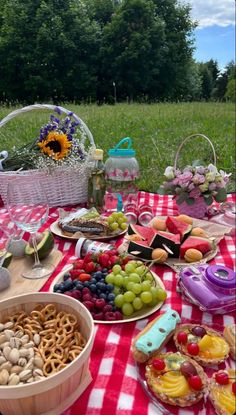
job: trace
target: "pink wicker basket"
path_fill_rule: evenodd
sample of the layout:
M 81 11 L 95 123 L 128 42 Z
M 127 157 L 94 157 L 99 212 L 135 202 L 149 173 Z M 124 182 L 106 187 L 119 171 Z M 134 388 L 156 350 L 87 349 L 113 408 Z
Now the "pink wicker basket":
M 15 177 L 34 177 L 38 180 L 43 181 L 49 204 L 49 206 L 61 206 L 72 205 L 87 202 L 87 192 L 89 171 L 88 167 L 88 163 L 81 163 L 80 167 L 56 167 L 50 175 L 45 171 L 34 169 L 35 170 L 5 171 L 0 171 L 0 195 L 4 203 L 6 202 L 7 190 L 8 182 Z M 47 104 L 36 104 L 13 111 L 0 121 L 0 128 L 2 127 L 12 119 L 30 111 L 35 111 L 50 110 L 51 112 L 59 109 L 61 113 L 68 115 L 72 112 L 60 106 L 56 106 Z M 89 141 L 90 146 L 95 146 L 93 136 L 88 127 L 77 115 L 73 114 L 74 120 L 78 122 L 80 127 L 83 131 L 84 135 Z
M 192 205 L 188 205 L 185 201 L 180 204 L 178 204 L 178 207 L 179 213 L 188 215 L 195 218 L 199 219 L 204 218 L 207 212 L 208 208 L 207 204 L 205 202 L 203 196 L 198 196 L 200 197 L 195 198 L 195 203 Z M 216 154 L 215 149 L 210 139 L 206 136 L 202 134 L 194 134 L 185 138 L 182 142 L 178 148 L 175 156 L 174 165 L 174 169 L 177 169 L 177 165 L 181 149 L 188 140 L 198 137 L 201 137 L 205 139 L 210 145 L 212 149 L 213 155 L 214 165 L 216 165 Z

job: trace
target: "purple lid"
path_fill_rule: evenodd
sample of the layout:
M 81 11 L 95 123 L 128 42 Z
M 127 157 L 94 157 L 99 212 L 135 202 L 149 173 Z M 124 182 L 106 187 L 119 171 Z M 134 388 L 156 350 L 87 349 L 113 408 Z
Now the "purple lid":
M 236 273 L 231 269 L 222 265 L 212 265 L 214 266 L 210 266 L 206 269 L 206 273 L 205 275 L 207 280 L 211 283 L 219 287 L 230 289 L 232 289 L 236 288 Z

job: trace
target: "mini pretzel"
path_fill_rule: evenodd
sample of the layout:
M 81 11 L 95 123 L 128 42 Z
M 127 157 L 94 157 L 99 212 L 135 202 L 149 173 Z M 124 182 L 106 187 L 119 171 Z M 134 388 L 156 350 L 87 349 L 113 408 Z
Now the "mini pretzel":
M 55 358 L 57 358 L 61 360 L 62 361 L 64 357 L 64 348 L 60 346 L 56 346 L 52 353 L 52 357 Z
M 63 347 L 66 344 L 67 340 L 67 333 L 65 329 L 61 327 L 61 328 L 57 330 L 55 334 L 56 340 L 56 344 Z
M 43 367 L 43 373 L 45 376 L 49 376 L 57 372 L 58 372 L 59 368 L 60 364 L 61 366 L 61 361 L 59 359 L 53 358 L 55 359 L 50 359 L 46 361 Z
M 72 362 L 70 361 L 72 361 L 82 352 L 83 348 L 81 347 L 76 347 L 69 351 L 68 357 L 68 361 Z
M 45 318 L 44 320 L 44 316 L 41 311 L 37 310 L 32 310 L 30 314 L 32 318 L 33 319 L 40 322 L 40 323 L 44 322 Z
M 54 304 L 49 304 L 42 309 L 42 313 L 46 321 L 53 319 L 56 317 L 57 312 L 56 308 Z

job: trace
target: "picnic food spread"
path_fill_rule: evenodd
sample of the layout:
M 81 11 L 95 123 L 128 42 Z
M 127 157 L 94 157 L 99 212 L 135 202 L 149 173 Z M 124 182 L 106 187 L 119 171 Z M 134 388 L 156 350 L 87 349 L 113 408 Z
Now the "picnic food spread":
M 97 356 L 93 377 L 103 376 L 101 383 L 94 384 L 89 398 L 81 396 L 78 405 L 83 402 L 81 413 L 117 411 L 127 410 L 148 414 L 148 400 L 164 414 L 174 408 L 181 414 L 181 407 L 197 414 L 198 403 L 208 410 L 208 394 L 216 413 L 220 415 L 233 415 L 235 411 L 235 371 L 230 368 L 230 356 L 235 359 L 235 325 L 228 325 L 219 331 L 212 325 L 203 324 L 201 310 L 213 313 L 230 312 L 234 309 L 231 299 L 235 292 L 235 275 L 231 269 L 222 266 L 214 269 L 204 264 L 217 253 L 219 240 L 227 233 L 223 229 L 219 239 L 206 226 L 196 223 L 194 218 L 185 214 L 175 215 L 165 211 L 166 216 L 155 217 L 152 205 L 145 200 L 139 206 L 136 185 L 139 170 L 130 138 L 126 138 L 111 151 L 106 166 L 107 193 L 105 197 L 106 212 L 102 213 L 104 190 L 104 168 L 100 169 L 103 176 L 98 180 L 99 168 L 94 165 L 90 172 L 90 209 L 81 208 L 71 211 L 59 211 L 59 218 L 53 223 L 53 216 L 49 219 L 51 233 L 45 226 L 43 232 L 36 235 L 37 250 L 39 259 L 48 259 L 55 246 L 64 246 L 65 258 L 60 274 L 51 283 L 50 289 L 63 298 L 87 309 L 97 325 L 96 342 L 102 342 L 91 354 L 91 360 Z M 0 388 L 25 385 L 46 379 L 59 372 L 63 376 L 64 370 L 85 350 L 87 342 L 75 314 L 59 310 L 52 302 L 45 305 L 35 305 L 29 313 L 21 311 L 8 316 L 0 325 Z M 182 268 L 178 268 L 178 279 L 172 279 L 172 274 L 163 274 L 164 266 L 175 260 Z M 134 399 L 137 380 L 142 384 L 146 395 L 140 395 L 143 402 L 139 408 Z M 115 378 L 122 389 L 116 408 L 109 387 L 115 390 L 118 386 L 110 386 Z M 117 358 L 122 371 L 122 364 L 126 362 L 124 382 L 118 382 Z M 202 293 L 211 303 L 211 308 L 196 299 L 194 293 Z M 30 259 L 35 253 L 30 240 L 25 247 L 25 255 Z M 124 251 L 118 249 L 120 241 L 113 239 L 125 235 Z M 12 253 L 4 256 L 4 267 L 10 264 Z M 202 280 L 207 274 L 213 276 L 208 285 Z M 220 282 L 215 296 L 214 278 L 218 278 Z M 72 242 L 58 240 L 59 236 L 71 238 Z M 188 312 L 195 308 L 196 322 Z M 174 292 L 176 287 L 182 289 L 183 297 Z M 143 319 L 157 312 L 151 322 Z M 208 381 L 209 367 L 215 372 Z M 216 300 L 224 300 L 224 309 Z M 186 200 L 194 199 L 190 191 Z M 140 326 L 131 323 L 140 319 Z M 128 144 L 128 148 L 120 149 L 122 144 Z M 219 364 L 228 365 L 220 371 Z M 71 267 L 63 269 L 68 261 Z M 166 306 L 158 313 L 166 300 Z M 77 241 L 71 249 L 73 239 Z M 199 286 L 194 289 L 194 281 Z

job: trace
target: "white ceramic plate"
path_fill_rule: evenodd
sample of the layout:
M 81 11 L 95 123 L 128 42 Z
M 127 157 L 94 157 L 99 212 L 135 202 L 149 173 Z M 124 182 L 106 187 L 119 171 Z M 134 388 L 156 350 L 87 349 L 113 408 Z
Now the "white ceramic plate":
M 160 301 L 156 306 L 152 307 L 147 307 L 147 306 L 143 309 L 137 312 L 131 316 L 125 318 L 121 320 L 109 321 L 94 320 L 95 323 L 107 324 L 122 323 L 130 322 L 138 320 L 145 318 L 149 316 L 162 307 L 163 301 Z M 65 273 L 66 273 L 73 268 L 73 265 L 69 265 L 69 266 L 65 268 L 65 270 L 58 274 L 51 284 L 49 290 L 51 292 L 53 292 L 53 288 L 56 283 L 59 283 L 63 281 L 63 277 Z M 159 276 L 155 273 L 151 271 L 157 285 L 158 285 L 162 288 L 165 289 L 165 287 L 162 281 Z
M 60 237 L 67 239 L 76 240 L 76 242 L 79 238 L 85 236 L 87 239 L 96 240 L 100 241 L 98 240 L 104 241 L 114 239 L 122 236 L 125 235 L 126 231 L 127 230 L 122 231 L 118 234 L 113 234 L 106 236 L 102 236 L 94 235 L 86 236 L 81 233 L 80 235 L 74 235 L 68 236 L 64 234 L 58 224 L 59 221 L 57 220 L 51 224 L 50 229 L 52 233 Z

